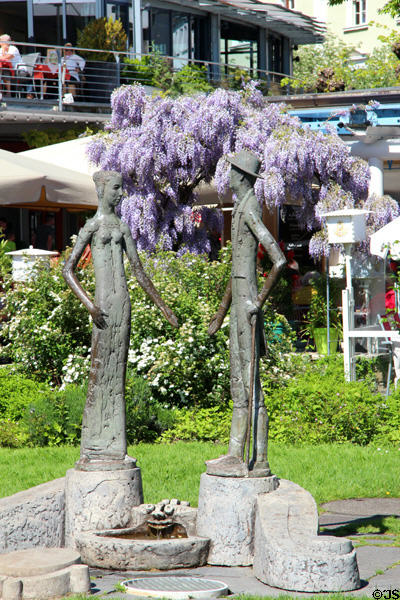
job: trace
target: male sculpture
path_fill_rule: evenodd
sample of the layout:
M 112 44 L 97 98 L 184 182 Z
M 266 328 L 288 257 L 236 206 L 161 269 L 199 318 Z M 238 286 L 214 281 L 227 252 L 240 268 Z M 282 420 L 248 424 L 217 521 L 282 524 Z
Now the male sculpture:
M 233 159 L 228 159 L 232 166 L 230 176 L 231 188 L 236 198 L 232 218 L 232 274 L 220 307 L 210 323 L 209 331 L 211 335 L 218 331 L 231 303 L 230 326 L 230 348 L 231 392 L 233 403 L 233 413 L 228 454 L 207 462 L 207 472 L 212 475 L 231 476 L 238 477 L 243 476 L 262 477 L 271 475 L 267 455 L 268 419 L 259 377 L 259 358 L 266 353 L 262 307 L 286 262 L 285 258 L 279 246 L 262 221 L 262 206 L 255 196 L 253 188 L 261 162 L 252 153 L 242 150 Z M 272 262 L 272 267 L 260 293 L 258 293 L 256 267 L 258 244 L 263 245 Z M 251 460 L 250 453 L 251 422 L 253 419 L 253 445 Z M 247 456 L 244 462 L 245 445 L 247 445 Z

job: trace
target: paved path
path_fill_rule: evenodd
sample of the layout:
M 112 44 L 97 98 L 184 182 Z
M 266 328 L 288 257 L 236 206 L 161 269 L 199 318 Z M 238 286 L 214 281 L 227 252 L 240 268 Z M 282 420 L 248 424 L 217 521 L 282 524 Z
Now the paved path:
M 400 591 L 400 547 L 382 547 L 382 544 L 391 543 L 392 539 L 381 533 L 374 535 L 374 539 L 365 539 L 373 534 L 366 536 L 358 535 L 357 539 L 368 544 L 357 548 L 357 553 L 360 575 L 363 584 L 361 589 L 348 593 L 349 597 L 364 595 L 373 598 L 372 594 L 375 589 L 381 590 L 396 589 Z M 351 524 L 362 519 L 366 522 L 373 517 L 395 516 L 400 518 L 400 499 L 390 498 L 340 500 L 324 504 L 321 508 L 325 511 L 320 517 L 320 526 L 329 529 L 331 535 L 333 529 Z M 268 586 L 258 581 L 254 576 L 250 567 L 221 567 L 207 566 L 195 569 L 187 569 L 176 571 L 158 572 L 160 576 L 167 575 L 186 575 L 211 578 L 220 580 L 227 584 L 232 594 L 254 594 L 262 596 L 273 596 L 286 595 L 306 597 L 314 594 L 289 592 Z M 115 572 L 91 569 L 92 585 L 92 593 L 96 595 L 105 594 L 107 598 L 119 598 L 127 600 L 128 595 L 115 593 L 115 585 L 125 579 L 141 576 L 154 576 L 155 572 Z

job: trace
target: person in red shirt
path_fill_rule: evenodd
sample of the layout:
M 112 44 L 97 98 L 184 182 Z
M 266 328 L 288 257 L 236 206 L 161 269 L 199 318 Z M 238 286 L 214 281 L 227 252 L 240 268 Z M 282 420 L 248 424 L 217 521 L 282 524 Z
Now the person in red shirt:
M 3 81 L 8 94 L 11 94 L 11 79 L 14 75 L 17 64 L 21 61 L 21 56 L 17 47 L 10 44 L 11 38 L 7 33 L 0 36 L 0 79 Z

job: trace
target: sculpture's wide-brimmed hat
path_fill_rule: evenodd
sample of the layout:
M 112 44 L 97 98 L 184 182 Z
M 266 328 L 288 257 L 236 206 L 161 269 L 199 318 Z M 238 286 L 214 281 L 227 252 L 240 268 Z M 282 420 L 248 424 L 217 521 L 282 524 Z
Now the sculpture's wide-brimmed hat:
M 227 157 L 227 161 L 232 164 L 231 165 L 245 173 L 246 173 L 256 178 L 263 178 L 258 172 L 260 168 L 261 163 L 257 156 L 251 152 L 246 150 L 242 150 L 236 154 L 232 157 Z

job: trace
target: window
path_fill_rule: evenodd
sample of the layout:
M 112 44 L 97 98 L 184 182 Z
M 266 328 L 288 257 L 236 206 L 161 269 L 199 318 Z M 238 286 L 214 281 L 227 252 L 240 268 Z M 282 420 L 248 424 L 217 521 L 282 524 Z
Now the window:
M 353 0 L 353 25 L 355 26 L 362 25 L 366 23 L 366 0 Z

